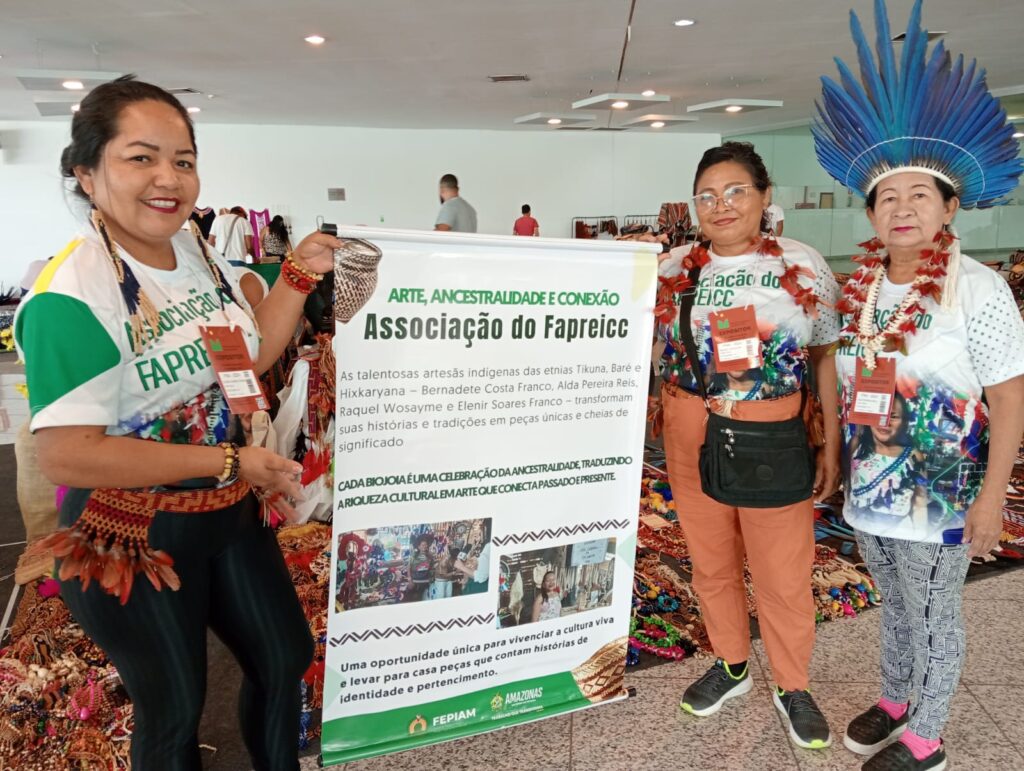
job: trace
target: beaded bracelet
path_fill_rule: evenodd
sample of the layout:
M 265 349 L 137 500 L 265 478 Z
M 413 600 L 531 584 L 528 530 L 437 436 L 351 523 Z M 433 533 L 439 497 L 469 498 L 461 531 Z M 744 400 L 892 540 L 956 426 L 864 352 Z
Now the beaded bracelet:
M 307 295 L 313 293 L 322 277 L 304 269 L 295 262 L 294 258 L 290 256 L 282 264 L 280 277 L 287 285 L 296 291 Z
M 238 446 L 232 443 L 224 442 L 217 445 L 225 451 L 225 457 L 224 470 L 217 478 L 219 484 L 224 485 L 231 484 L 238 480 L 240 469 L 240 450 Z
M 285 261 L 287 263 L 299 273 L 311 281 L 318 282 L 323 279 L 323 275 L 309 270 L 301 265 L 295 258 L 293 253 L 289 252 L 286 256 Z

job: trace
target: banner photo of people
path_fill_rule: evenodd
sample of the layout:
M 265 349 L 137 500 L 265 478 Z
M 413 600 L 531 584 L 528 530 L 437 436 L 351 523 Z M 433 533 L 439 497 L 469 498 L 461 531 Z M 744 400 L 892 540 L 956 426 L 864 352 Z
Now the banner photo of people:
M 623 699 L 637 526 L 636 491 L 640 486 L 659 245 L 350 228 L 340 230 L 346 246 L 335 254 L 337 295 L 371 296 L 361 308 L 336 302 L 336 434 L 333 548 L 323 710 L 322 761 L 327 766 L 431 744 Z M 379 268 L 377 283 L 350 293 L 343 282 L 361 281 L 359 265 L 369 257 Z

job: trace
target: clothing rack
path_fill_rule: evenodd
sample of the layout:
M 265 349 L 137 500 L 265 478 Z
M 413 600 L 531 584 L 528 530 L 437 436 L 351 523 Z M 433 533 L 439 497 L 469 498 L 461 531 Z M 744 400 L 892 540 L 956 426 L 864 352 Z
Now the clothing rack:
M 618 236 L 619 231 L 618 218 L 611 215 L 603 216 L 574 217 L 571 222 L 571 233 L 573 238 L 594 239 L 606 233 L 612 237 Z
M 623 229 L 632 225 L 644 225 L 650 227 L 652 232 L 656 232 L 659 226 L 657 213 L 652 215 L 625 215 L 623 219 Z

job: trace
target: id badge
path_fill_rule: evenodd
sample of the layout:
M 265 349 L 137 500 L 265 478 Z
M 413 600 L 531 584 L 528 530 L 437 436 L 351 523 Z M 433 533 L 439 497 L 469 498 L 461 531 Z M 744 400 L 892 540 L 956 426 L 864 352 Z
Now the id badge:
M 734 371 L 758 368 L 763 365 L 760 340 L 754 306 L 739 307 L 709 314 L 711 333 L 714 344 L 714 355 L 715 365 L 718 372 Z
M 885 427 L 889 425 L 896 384 L 896 358 L 877 356 L 874 370 L 867 368 L 862 358 L 857 356 L 853 401 L 848 418 L 849 423 L 868 426 Z
M 208 356 L 231 412 L 237 415 L 251 414 L 256 411 L 269 409 L 269 405 L 257 376 L 240 328 L 224 326 L 200 327 L 201 335 Z

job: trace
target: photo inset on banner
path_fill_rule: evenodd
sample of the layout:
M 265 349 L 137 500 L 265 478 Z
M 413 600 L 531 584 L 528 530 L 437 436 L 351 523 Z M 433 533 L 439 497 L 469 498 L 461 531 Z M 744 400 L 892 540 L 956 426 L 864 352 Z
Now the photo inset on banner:
M 498 614 L 498 627 L 509 627 L 554 619 L 612 604 L 616 540 L 612 538 L 599 539 L 501 556 L 500 563 Z
M 485 593 L 488 589 L 492 522 L 490 518 L 474 519 L 424 524 L 393 526 L 342 533 L 338 540 L 336 612 L 372 607 Z

